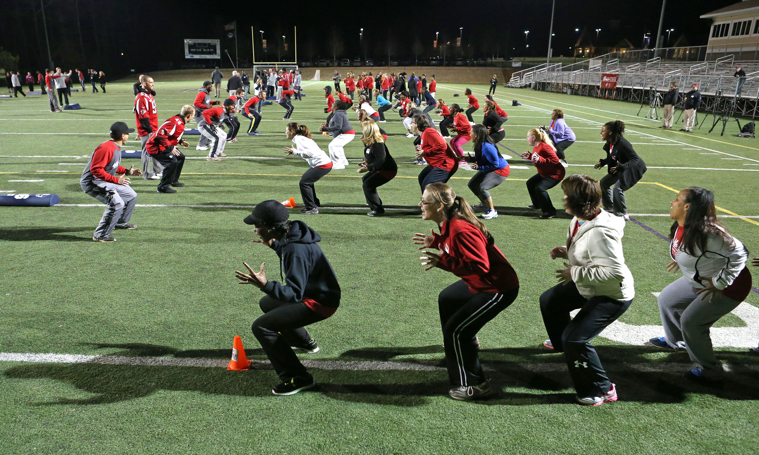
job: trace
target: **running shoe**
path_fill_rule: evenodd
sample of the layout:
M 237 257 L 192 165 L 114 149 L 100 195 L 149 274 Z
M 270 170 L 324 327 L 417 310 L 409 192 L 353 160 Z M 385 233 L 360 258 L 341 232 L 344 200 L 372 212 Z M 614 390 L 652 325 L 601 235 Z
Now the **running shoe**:
M 207 151 L 208 149 L 208 147 L 206 146 L 196 146 L 196 150 L 201 151 Z
M 449 391 L 449 396 L 455 400 L 464 401 L 468 401 L 487 398 L 493 395 L 494 393 L 487 380 L 479 385 L 471 386 L 462 386 L 451 388 Z
M 493 219 L 498 217 L 498 212 L 494 209 L 489 209 L 487 212 L 482 215 L 481 214 L 481 218 L 486 219 Z
M 272 389 L 272 393 L 277 396 L 286 396 L 293 395 L 301 391 L 313 388 L 316 384 L 312 376 L 307 372 L 305 377 L 294 377 L 278 385 Z
M 554 347 L 550 339 L 548 339 L 543 342 L 543 346 L 551 350 L 554 350 Z
M 704 383 L 710 383 L 712 384 L 721 382 L 725 379 L 723 377 L 705 373 L 702 368 L 695 368 L 683 374 L 685 378 L 695 382 Z
M 478 213 L 483 212 L 484 212 L 488 209 L 487 208 L 484 203 L 480 203 L 472 206 L 473 210 Z
M 92 240 L 97 242 L 110 243 L 114 242 L 117 240 L 116 239 L 109 235 L 105 235 L 107 236 L 99 237 L 93 237 Z
M 409 133 L 405 136 L 408 138 L 414 138 L 414 135 L 411 133 Z
M 307 215 L 318 214 L 319 212 L 318 208 L 315 208 L 311 209 L 303 209 L 299 211 L 302 214 Z
M 311 338 L 306 346 L 292 346 L 292 349 L 298 351 L 303 351 L 306 353 L 312 354 L 318 352 L 320 349 L 317 344 L 315 340 Z
M 137 227 L 136 225 L 129 223 L 123 223 L 121 224 L 116 224 L 115 229 L 128 229 L 126 230 L 136 229 Z
M 581 405 L 590 406 L 599 406 L 605 403 L 613 402 L 618 400 L 615 384 L 612 383 L 611 388 L 607 393 L 601 396 L 593 397 L 582 397 L 576 396 L 576 402 Z

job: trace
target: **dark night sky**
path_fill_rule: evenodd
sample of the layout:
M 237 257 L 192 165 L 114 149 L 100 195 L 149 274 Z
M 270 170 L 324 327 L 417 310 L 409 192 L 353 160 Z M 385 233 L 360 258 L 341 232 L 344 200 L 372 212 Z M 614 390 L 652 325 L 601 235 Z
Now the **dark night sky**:
M 463 46 L 476 57 L 507 52 L 511 56 L 526 55 L 524 30 L 529 30 L 529 51 L 536 55 L 546 55 L 552 0 L 519 1 L 503 0 L 399 2 L 291 1 L 276 10 L 261 7 L 278 2 L 102 0 L 43 0 L 51 49 L 56 66 L 107 69 L 113 74 L 122 74 L 129 68 L 145 71 L 158 69 L 160 64 L 170 62 L 177 68 L 185 63 L 182 40 L 186 38 L 222 39 L 222 46 L 234 56 L 234 40 L 224 39 L 223 25 L 237 19 L 240 60 L 249 60 L 251 51 L 250 26 L 264 30 L 269 44 L 269 60 L 276 56 L 277 38 L 284 34 L 292 47 L 292 25 L 298 26 L 299 60 L 333 57 L 330 43 L 335 35 L 345 46 L 338 58 L 355 58 L 363 55 L 358 31 L 363 26 L 365 53 L 370 58 L 387 60 L 388 43 L 393 48 L 393 59 L 414 59 L 416 40 L 420 43 L 420 56 L 438 55 L 431 47 L 436 32 L 440 31 L 440 41 L 454 41 L 463 25 Z M 601 28 L 598 46 L 612 46 L 626 37 L 639 48 L 644 32 L 656 33 L 662 0 L 615 1 L 605 0 L 556 0 L 554 55 L 568 55 L 577 38 L 576 28 L 586 28 L 595 40 L 595 28 Z M 48 61 L 39 0 L 4 0 L 0 20 L 0 46 L 21 57 L 19 70 L 43 69 Z M 735 0 L 688 3 L 692 8 L 682 9 L 687 3 L 669 1 L 662 29 L 675 28 L 670 45 L 683 35 L 690 46 L 707 44 L 710 21 L 698 18 L 702 14 L 732 4 Z M 381 3 L 382 9 L 375 12 L 370 7 Z

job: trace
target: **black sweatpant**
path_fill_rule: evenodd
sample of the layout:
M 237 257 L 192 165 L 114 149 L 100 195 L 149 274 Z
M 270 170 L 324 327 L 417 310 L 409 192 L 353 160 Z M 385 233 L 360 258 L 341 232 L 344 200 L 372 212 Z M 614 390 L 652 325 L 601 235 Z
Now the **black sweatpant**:
M 303 174 L 299 183 L 302 199 L 306 210 L 311 210 L 320 206 L 320 201 L 316 195 L 314 183 L 330 172 L 332 168 L 327 169 L 316 167 L 312 167 Z
M 595 397 L 605 395 L 611 389 L 611 384 L 601 363 L 597 353 L 590 341 L 621 316 L 631 304 L 633 300 L 617 300 L 607 296 L 597 296 L 587 299 L 580 294 L 574 282 L 559 284 L 540 295 L 540 307 L 546 329 L 556 352 L 564 352 L 570 375 L 578 395 L 582 397 Z M 574 318 L 570 318 L 570 311 L 581 308 Z
M 240 124 L 239 120 L 235 117 L 230 117 L 225 121 L 229 130 L 226 140 L 228 142 L 236 138 L 240 128 Z
M 252 133 L 256 131 L 261 121 L 261 116 L 255 109 L 250 111 L 251 113 L 250 115 L 243 113 L 242 115 L 251 120 L 251 123 L 246 133 Z
M 384 175 L 380 174 L 376 171 L 369 171 L 362 178 L 364 194 L 367 202 L 372 211 L 379 213 L 384 213 L 385 211 L 383 204 L 377 192 L 377 188 L 387 183 L 396 176 L 389 177 L 391 173 L 383 172 Z
M 540 174 L 536 174 L 526 182 L 527 188 L 533 205 L 540 208 L 544 214 L 556 215 L 556 210 L 553 205 L 549 196 L 547 190 L 557 185 L 560 181 L 550 177 L 541 177 Z
M 17 97 L 18 93 L 21 93 L 25 98 L 26 96 L 26 94 L 24 92 L 22 87 L 20 86 L 14 86 L 13 89 L 14 93 L 14 97 L 18 98 Z
M 252 325 L 252 331 L 263 348 L 280 379 L 284 382 L 296 376 L 305 377 L 307 371 L 298 359 L 291 346 L 304 347 L 309 344 L 311 337 L 303 327 L 327 318 L 309 309 L 303 302 L 289 303 L 280 301 L 266 295 L 258 302 L 264 314 L 254 321 Z
M 474 120 L 472 116 L 472 114 L 478 110 L 480 108 L 471 107 L 466 110 L 466 115 L 468 119 L 470 122 L 474 122 Z
M 157 189 L 161 191 L 169 188 L 173 183 L 178 182 L 180 177 L 185 160 L 185 155 L 181 151 L 179 156 L 176 156 L 168 150 L 151 156 L 164 167 L 162 178 Z
M 34 91 L 34 85 L 33 83 L 29 83 L 28 86 L 30 92 L 33 91 Z
M 286 113 L 284 117 L 285 119 L 289 119 L 291 116 L 294 109 L 294 108 L 291 102 L 286 98 L 282 98 L 279 102 L 279 105 L 286 109 Z
M 439 312 L 443 335 L 449 381 L 452 386 L 476 386 L 486 381 L 480 362 L 475 336 L 484 325 L 495 317 L 515 300 L 519 292 L 519 288 L 503 293 L 492 293 L 488 292 L 474 293 L 469 290 L 468 286 L 462 279 L 442 290 L 438 298 Z
M 490 96 L 491 94 L 494 95 L 496 91 L 497 84 L 491 84 L 488 95 L 489 94 Z
M 443 137 L 448 137 L 450 136 L 449 132 L 447 128 L 453 124 L 453 117 L 451 116 L 447 116 L 440 122 L 439 127 L 441 133 Z
M 457 169 L 451 171 L 447 171 L 441 168 L 433 167 L 428 165 L 419 173 L 418 180 L 423 193 L 428 184 L 432 183 L 441 182 L 446 183 L 455 173 Z
M 391 109 L 392 108 L 392 104 L 386 104 L 382 106 L 380 106 L 377 110 L 378 114 L 379 113 L 381 122 L 382 121 L 385 121 L 384 112 Z
M 501 129 L 500 131 L 497 131 L 489 134 L 489 136 L 493 141 L 496 144 L 505 138 L 505 130 Z
M 62 107 L 69 104 L 69 100 L 68 95 L 67 88 L 57 88 L 57 90 L 59 101 L 59 105 Z M 65 96 L 65 105 L 63 102 Z
M 557 156 L 561 159 L 563 160 L 565 159 L 565 155 L 564 151 L 570 146 L 574 143 L 574 141 L 566 140 L 559 142 L 555 144 L 556 152 Z
M 274 96 L 275 91 L 275 87 L 271 85 L 267 85 L 266 88 L 266 94 L 267 98 L 270 97 Z

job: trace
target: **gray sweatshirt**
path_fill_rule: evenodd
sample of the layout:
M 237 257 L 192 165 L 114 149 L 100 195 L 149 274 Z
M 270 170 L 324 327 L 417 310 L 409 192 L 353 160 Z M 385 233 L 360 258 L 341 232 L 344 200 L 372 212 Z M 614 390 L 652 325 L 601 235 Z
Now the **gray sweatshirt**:
M 334 137 L 338 136 L 349 131 L 354 131 L 354 130 L 350 123 L 344 110 L 336 110 L 328 126 L 325 130 L 329 132 Z

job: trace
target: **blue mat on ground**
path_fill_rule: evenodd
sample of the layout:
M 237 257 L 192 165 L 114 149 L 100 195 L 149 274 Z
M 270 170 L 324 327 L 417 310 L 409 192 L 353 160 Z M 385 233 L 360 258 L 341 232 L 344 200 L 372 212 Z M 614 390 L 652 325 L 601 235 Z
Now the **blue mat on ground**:
M 72 89 L 69 91 L 74 92 L 78 92 L 78 89 Z
M 263 105 L 265 106 L 268 105 L 272 105 L 273 103 L 269 101 L 264 101 Z
M 73 104 L 69 104 L 64 106 L 64 110 L 77 110 L 81 109 L 81 106 L 77 103 Z
M 121 153 L 121 158 L 124 159 L 141 159 L 141 150 L 122 150 Z
M 40 91 L 27 91 L 26 94 L 29 95 L 42 95 L 42 92 Z
M 276 97 L 272 97 L 274 96 L 270 97 L 266 97 L 266 100 L 276 100 Z
M 9 95 L 0 95 L 0 98 L 10 98 L 13 96 Z
M 54 194 L 11 194 L 9 195 L 0 195 L 0 206 L 18 206 L 41 207 L 50 207 L 60 202 L 58 195 Z
M 184 135 L 200 135 L 200 133 L 198 129 L 188 129 L 184 131 Z

